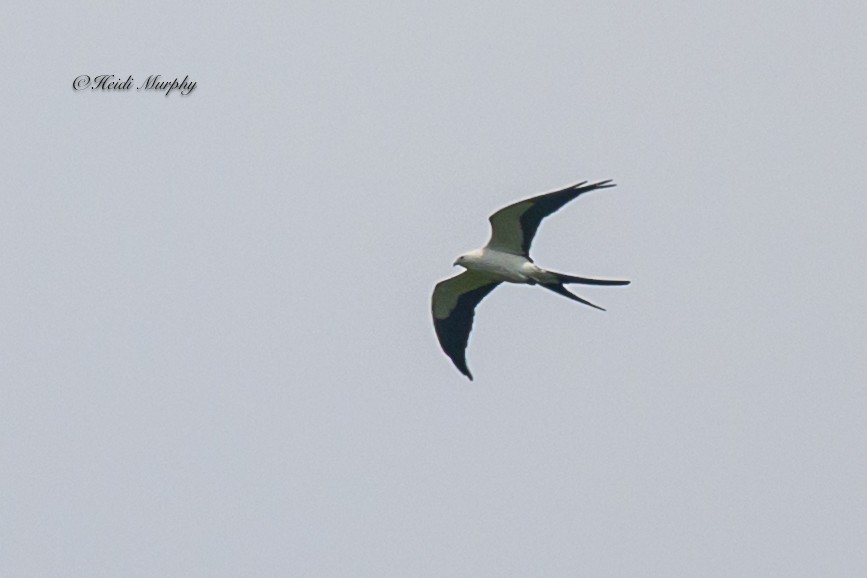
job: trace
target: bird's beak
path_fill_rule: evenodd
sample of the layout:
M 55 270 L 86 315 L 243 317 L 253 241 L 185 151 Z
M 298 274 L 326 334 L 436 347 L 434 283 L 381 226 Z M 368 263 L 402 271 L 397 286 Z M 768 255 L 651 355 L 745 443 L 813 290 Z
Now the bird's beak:
M 459 262 L 458 264 L 458 261 L 456 261 L 453 263 L 453 267 L 456 266 L 458 266 Z

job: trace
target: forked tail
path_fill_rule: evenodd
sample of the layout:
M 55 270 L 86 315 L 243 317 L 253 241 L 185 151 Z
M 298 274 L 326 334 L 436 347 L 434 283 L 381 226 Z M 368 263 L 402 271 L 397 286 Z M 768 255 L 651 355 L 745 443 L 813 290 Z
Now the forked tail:
M 572 293 L 563 286 L 566 284 L 578 284 L 593 285 L 616 286 L 630 285 L 630 281 L 622 280 L 604 280 L 585 278 L 548 271 L 557 279 L 549 282 L 539 282 L 540 286 L 573 300 L 605 312 L 605 309 L 594 304 Z
M 551 273 L 556 276 L 559 283 L 564 284 L 578 284 L 593 285 L 616 286 L 621 286 L 630 284 L 630 281 L 626 280 L 607 280 L 586 278 L 558 273 L 551 271 Z

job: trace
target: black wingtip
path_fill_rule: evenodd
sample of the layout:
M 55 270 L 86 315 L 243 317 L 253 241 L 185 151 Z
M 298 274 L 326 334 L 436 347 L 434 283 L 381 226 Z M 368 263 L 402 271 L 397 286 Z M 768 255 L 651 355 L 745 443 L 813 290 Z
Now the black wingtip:
M 572 190 L 580 193 L 593 191 L 595 190 L 614 187 L 616 186 L 612 179 L 608 179 L 595 182 L 583 181 L 569 187 L 565 190 Z
M 466 364 L 461 365 L 455 364 L 459 371 L 464 375 L 471 381 L 474 379 L 472 374 Z
M 613 179 L 606 179 L 608 180 L 599 181 L 590 185 L 588 185 L 596 189 L 607 188 L 615 187 L 617 185 L 613 181 Z
M 473 376 L 469 368 L 464 355 L 454 356 L 449 355 L 454 365 L 458 370 L 462 374 L 466 376 L 470 381 L 473 381 Z

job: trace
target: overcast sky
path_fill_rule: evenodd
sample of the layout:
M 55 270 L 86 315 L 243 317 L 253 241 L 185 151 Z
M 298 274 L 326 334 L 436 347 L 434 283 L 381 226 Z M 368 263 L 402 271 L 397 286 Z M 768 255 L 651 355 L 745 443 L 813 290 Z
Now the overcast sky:
M 0 214 L 0 575 L 13 577 L 462 576 L 854 576 L 867 574 L 867 226 L 867 14 L 861 2 L 432 2 L 107 3 L 13 3 L 0 7 L 0 47 L 3 68 Z M 486 242 L 489 214 L 510 202 L 580 180 L 614 178 L 618 187 L 582 196 L 542 224 L 532 251 L 537 264 L 576 275 L 631 279 L 628 288 L 580 287 L 579 294 L 609 309 L 605 314 L 532 287 L 502 286 L 480 305 L 467 353 L 476 381 L 462 377 L 437 345 L 428 307 L 433 284 L 456 273 L 455 257 Z M 154 74 L 197 82 L 189 96 L 134 89 Z M 135 78 L 129 91 L 72 90 L 76 76 Z

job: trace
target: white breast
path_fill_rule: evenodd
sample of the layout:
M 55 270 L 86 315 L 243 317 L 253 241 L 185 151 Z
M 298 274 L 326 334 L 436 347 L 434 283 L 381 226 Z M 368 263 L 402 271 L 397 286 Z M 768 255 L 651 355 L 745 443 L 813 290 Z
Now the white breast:
M 485 273 L 498 280 L 516 283 L 525 283 L 531 279 L 533 274 L 540 269 L 525 257 L 486 248 L 472 264 L 473 269 Z

